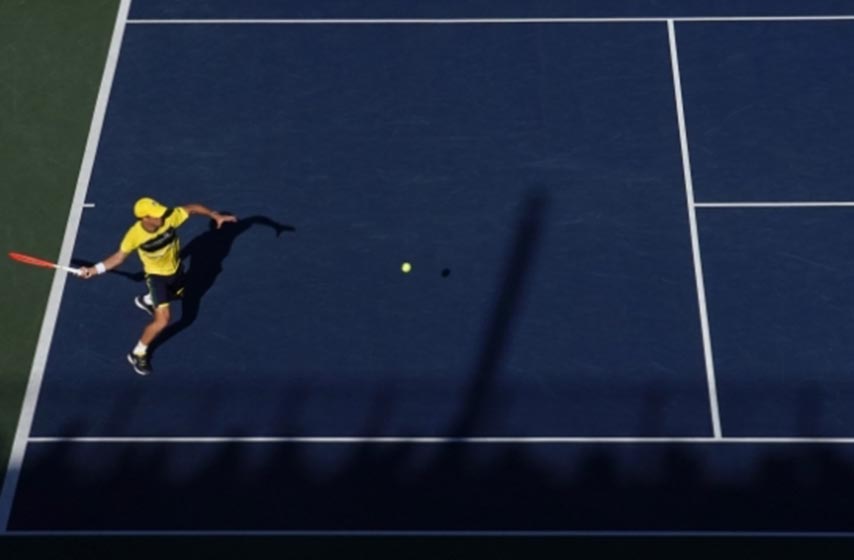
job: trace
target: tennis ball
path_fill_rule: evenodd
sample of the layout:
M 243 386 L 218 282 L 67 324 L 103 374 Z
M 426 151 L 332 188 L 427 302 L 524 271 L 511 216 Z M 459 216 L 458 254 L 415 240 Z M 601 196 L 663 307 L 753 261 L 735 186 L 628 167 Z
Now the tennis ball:
M 403 273 L 409 273 L 412 269 L 412 265 L 408 262 L 403 262 L 401 266 L 401 269 Z

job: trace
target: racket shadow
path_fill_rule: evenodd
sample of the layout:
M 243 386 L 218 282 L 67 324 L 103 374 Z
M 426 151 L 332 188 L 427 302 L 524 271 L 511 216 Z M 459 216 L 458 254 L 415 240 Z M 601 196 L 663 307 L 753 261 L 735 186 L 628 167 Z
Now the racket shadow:
M 211 220 L 208 231 L 192 239 L 180 252 L 182 261 L 190 260 L 185 275 L 185 286 L 181 304 L 182 313 L 179 319 L 171 323 L 153 342 L 149 350 L 151 356 L 162 346 L 195 323 L 205 296 L 216 281 L 223 268 L 223 263 L 228 256 L 236 239 L 254 226 L 264 226 L 273 229 L 279 238 L 283 232 L 295 232 L 296 228 L 292 225 L 282 224 L 264 216 L 257 215 L 241 219 L 235 223 L 227 223 L 217 230 L 215 222 Z M 230 215 L 227 211 L 221 214 Z

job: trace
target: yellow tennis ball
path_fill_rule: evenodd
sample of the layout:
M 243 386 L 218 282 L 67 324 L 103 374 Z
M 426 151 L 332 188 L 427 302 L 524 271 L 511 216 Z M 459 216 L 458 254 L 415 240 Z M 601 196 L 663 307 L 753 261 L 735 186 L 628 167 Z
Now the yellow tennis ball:
M 412 269 L 412 265 L 408 262 L 403 262 L 401 266 L 401 269 L 403 273 L 409 273 Z

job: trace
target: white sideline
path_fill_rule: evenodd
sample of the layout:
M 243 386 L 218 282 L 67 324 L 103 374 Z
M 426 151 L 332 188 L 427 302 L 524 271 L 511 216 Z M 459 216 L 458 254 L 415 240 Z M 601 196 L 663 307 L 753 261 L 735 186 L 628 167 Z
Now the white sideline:
M 674 21 L 669 20 L 667 24 L 676 109 L 683 167 L 683 176 L 685 185 L 688 216 L 700 320 L 712 426 L 714 436 L 718 438 L 722 437 L 722 433 L 710 332 L 699 238 L 689 152 L 683 102 L 680 71 Z
M 30 373 L 29 379 L 16 430 L 5 478 L 0 495 L 0 534 L 7 531 L 12 506 L 31 428 L 62 297 L 67 274 L 58 269 L 54 275 Z M 109 98 L 131 1 L 121 0 L 118 10 L 86 144 L 58 260 L 59 264 L 68 265 L 75 243 Z

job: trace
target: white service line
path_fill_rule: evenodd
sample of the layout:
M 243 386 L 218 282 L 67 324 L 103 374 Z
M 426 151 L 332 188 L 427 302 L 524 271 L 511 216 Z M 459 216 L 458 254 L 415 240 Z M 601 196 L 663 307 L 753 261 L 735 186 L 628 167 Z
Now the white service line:
M 718 438 L 722 437 L 714 364 L 706 300 L 702 262 L 699 241 L 691 168 L 685 120 L 679 63 L 674 20 L 668 20 L 667 25 L 670 49 L 672 72 L 683 167 L 683 172 L 686 194 L 688 216 L 699 310 L 711 416 L 713 435 Z
M 0 534 L 7 529 L 18 481 L 23 462 L 45 368 L 58 314 L 67 274 L 58 270 L 54 275 L 24 398 L 13 443 L 5 479 L 0 494 Z M 121 0 L 116 19 L 95 106 L 88 137 L 67 222 L 58 262 L 67 265 L 71 258 L 93 167 L 121 45 L 131 0 Z
M 211 436 L 207 437 L 177 436 L 122 436 L 118 437 L 76 436 L 57 437 L 31 437 L 28 442 L 36 444 L 75 443 L 104 444 L 210 444 L 233 443 L 262 444 L 286 444 L 293 443 L 316 444 L 443 444 L 451 443 L 482 444 L 843 444 L 847 445 L 854 444 L 854 437 L 741 437 L 683 436 L 665 437 L 619 436 L 592 437 L 582 436 L 543 436 L 539 437 L 485 436 L 459 437 L 424 436 L 275 436 Z
M 800 208 L 823 207 L 854 207 L 854 202 L 848 201 L 837 201 L 839 202 L 827 201 L 825 202 L 818 201 L 814 202 L 711 202 L 695 203 L 695 207 L 706 208 Z
M 194 24 L 223 25 L 382 25 L 456 25 L 479 24 L 579 24 L 624 23 L 663 23 L 671 21 L 683 23 L 692 22 L 784 22 L 827 21 L 854 21 L 854 15 L 804 15 L 802 16 L 710 16 L 688 17 L 550 17 L 538 18 L 534 17 L 522 18 L 327 18 L 255 18 L 155 19 L 136 19 L 128 20 L 127 24 L 142 25 L 190 25 Z

